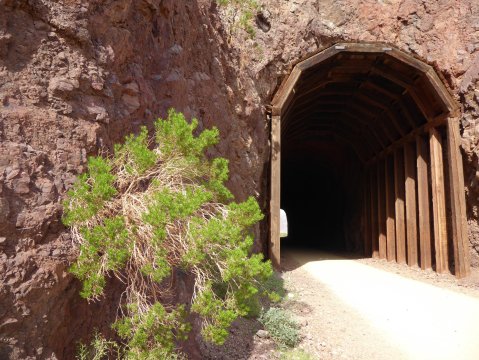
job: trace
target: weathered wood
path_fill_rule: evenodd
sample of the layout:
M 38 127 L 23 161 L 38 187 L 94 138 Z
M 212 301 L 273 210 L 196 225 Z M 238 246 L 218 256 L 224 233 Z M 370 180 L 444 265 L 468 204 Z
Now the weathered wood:
M 414 141 L 416 137 L 421 135 L 428 131 L 431 128 L 438 126 L 445 125 L 446 119 L 441 117 L 437 117 L 437 118 L 426 123 L 420 126 L 415 128 L 403 137 L 389 145 L 374 157 L 368 160 L 367 164 L 370 164 L 380 159 L 385 157 L 396 150 L 397 148 L 402 147 L 404 143 Z
M 370 210 L 371 214 L 370 218 L 371 232 L 371 242 L 372 258 L 378 258 L 379 256 L 378 219 L 378 203 L 377 196 L 378 192 L 377 187 L 377 170 L 376 166 L 371 168 L 369 175 L 370 189 Z
M 280 179 L 281 163 L 280 158 L 281 154 L 280 150 L 281 126 L 281 116 L 273 116 L 271 126 L 271 175 L 270 184 L 271 188 L 270 211 L 270 232 L 269 257 L 274 267 L 279 268 L 280 264 Z
M 421 269 L 428 269 L 432 268 L 432 254 L 431 241 L 429 199 L 428 172 L 428 155 L 426 141 L 421 135 L 416 138 L 417 162 L 417 191 L 418 203 L 419 225 L 420 260 Z
M 406 218 L 407 244 L 407 262 L 409 266 L 418 266 L 418 252 L 417 221 L 416 190 L 416 155 L 415 146 L 411 143 L 406 143 L 404 146 L 404 156 L 405 178 L 405 196 Z
M 405 191 L 404 168 L 404 154 L 402 149 L 398 149 L 394 155 L 394 171 L 395 203 L 395 216 L 396 238 L 396 254 L 398 263 L 406 263 L 406 234 L 405 211 Z
M 369 172 L 369 168 L 365 173 L 363 179 L 363 196 L 364 214 L 363 212 L 364 220 L 364 255 L 368 257 L 372 255 L 371 221 L 370 197 L 370 193 Z
M 387 261 L 396 261 L 396 245 L 395 222 L 395 201 L 394 178 L 394 164 L 392 158 L 388 157 L 385 161 L 385 170 L 384 177 L 385 185 L 386 215 L 386 225 L 387 247 Z
M 392 124 L 401 137 L 405 135 L 404 129 L 402 129 L 398 121 L 398 116 L 390 110 L 391 103 L 388 101 L 385 103 L 380 102 L 379 99 L 374 98 L 372 95 L 367 95 L 366 91 L 361 91 L 357 96 L 360 100 L 366 104 L 371 107 L 378 108 L 382 111 L 378 113 L 379 119 L 383 119 L 387 118 L 388 122 Z
M 386 213 L 385 190 L 385 184 L 384 180 L 385 166 L 383 161 L 378 163 L 377 172 L 377 199 L 378 217 L 377 215 L 378 223 L 378 237 L 379 259 L 386 259 L 387 255 L 386 236 Z
M 440 273 L 444 273 L 448 272 L 448 254 L 447 231 L 445 194 L 444 173 L 444 169 L 442 149 L 442 136 L 436 128 L 432 128 L 429 132 L 430 154 L 431 180 L 431 186 L 433 210 L 433 222 L 435 245 L 436 272 Z
M 466 219 L 467 219 L 464 188 L 463 168 L 462 157 L 460 151 L 460 139 L 458 118 L 449 118 L 447 125 L 447 148 L 449 167 L 449 178 L 452 220 L 452 234 L 454 254 L 455 272 L 456 277 L 461 278 L 467 276 L 470 272 L 470 259 L 468 233 Z
M 280 90 L 276 94 L 272 102 L 272 108 L 273 116 L 280 116 L 282 112 L 284 112 L 291 101 L 293 97 L 294 93 L 294 88 L 300 77 L 301 73 L 301 69 L 298 67 L 294 67 L 291 73 L 281 86 Z

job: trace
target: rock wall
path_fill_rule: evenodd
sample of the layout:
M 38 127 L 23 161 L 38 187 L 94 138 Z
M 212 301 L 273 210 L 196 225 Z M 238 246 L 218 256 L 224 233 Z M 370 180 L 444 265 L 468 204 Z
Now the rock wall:
M 258 195 L 264 206 L 268 155 L 268 125 L 264 109 L 292 64 L 338 41 L 382 41 L 417 55 L 435 67 L 463 108 L 462 131 L 473 264 L 479 267 L 479 157 L 479 111 L 479 3 L 475 0 L 452 1 L 448 0 L 264 0 L 253 38 L 234 25 L 234 13 L 208 0 L 62 0 L 0 0 L 0 359 L 72 359 L 77 340 L 85 339 L 95 328 L 104 329 L 115 315 L 114 300 L 120 296 L 121 288 L 111 283 L 103 304 L 89 304 L 78 297 L 79 284 L 66 271 L 77 251 L 61 223 L 61 198 L 79 172 L 83 171 L 87 157 L 109 147 L 144 124 L 151 127 L 154 117 L 164 116 L 169 107 L 174 107 L 189 116 L 197 116 L 204 127 L 219 126 L 223 140 L 213 151 L 230 159 L 231 179 L 230 186 L 240 200 L 250 194 Z M 264 246 L 259 239 L 257 249 Z

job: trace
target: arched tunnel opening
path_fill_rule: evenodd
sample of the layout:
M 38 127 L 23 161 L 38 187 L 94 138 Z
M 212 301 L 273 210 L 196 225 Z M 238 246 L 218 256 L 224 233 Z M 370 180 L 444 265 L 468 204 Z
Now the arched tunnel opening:
M 432 67 L 397 49 L 380 44 L 363 44 L 338 44 L 296 64 L 288 78 L 283 83 L 272 101 L 271 122 L 270 236 L 269 255 L 275 265 L 279 266 L 281 246 L 298 246 L 337 251 L 346 251 L 442 272 L 454 272 L 459 278 L 468 274 L 469 260 L 462 160 L 459 148 L 459 110 L 442 82 Z M 287 239 L 279 240 L 280 207 L 288 214 L 289 232 Z

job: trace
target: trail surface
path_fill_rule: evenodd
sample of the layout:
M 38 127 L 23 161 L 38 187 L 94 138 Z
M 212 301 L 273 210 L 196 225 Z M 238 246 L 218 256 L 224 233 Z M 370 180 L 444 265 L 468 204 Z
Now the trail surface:
M 302 347 L 319 359 L 376 359 L 381 360 L 412 359 L 479 360 L 479 291 L 472 289 L 463 290 L 452 277 L 441 283 L 445 278 L 432 273 L 415 272 L 426 279 L 412 279 L 410 274 L 403 276 L 394 272 L 409 271 L 406 265 L 391 265 L 385 262 L 370 264 L 363 260 L 348 259 L 317 252 L 290 250 L 284 253 L 286 271 L 284 277 L 291 293 L 288 306 L 303 323 L 304 340 Z M 427 276 L 439 278 L 438 284 L 428 281 Z M 386 272 L 380 267 L 389 268 Z

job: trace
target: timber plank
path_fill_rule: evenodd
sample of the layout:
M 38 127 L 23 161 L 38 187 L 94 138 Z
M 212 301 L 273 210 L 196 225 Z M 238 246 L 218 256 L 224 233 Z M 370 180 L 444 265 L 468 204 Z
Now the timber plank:
M 394 165 L 392 157 L 387 157 L 385 163 L 385 171 L 384 175 L 385 189 L 386 211 L 386 225 L 387 259 L 389 261 L 396 261 L 396 244 L 395 221 L 395 202 L 394 179 Z
M 269 257 L 274 267 L 279 269 L 280 265 L 280 182 L 281 160 L 280 161 L 281 154 L 280 150 L 281 126 L 281 116 L 273 116 L 271 126 L 271 177 L 270 181 L 271 187 L 270 212 L 270 234 Z
M 404 143 L 404 157 L 405 179 L 405 197 L 406 219 L 407 243 L 407 262 L 409 266 L 418 266 L 418 248 L 417 225 L 416 187 L 416 152 L 413 143 Z
M 466 219 L 467 219 L 465 199 L 463 171 L 462 157 L 460 151 L 460 139 L 458 118 L 449 118 L 447 125 L 447 141 L 449 168 L 450 191 L 452 220 L 452 234 L 454 254 L 455 272 L 456 277 L 461 278 L 467 276 L 470 272 L 470 262 L 469 243 L 467 225 Z
M 394 170 L 395 202 L 395 215 L 396 237 L 396 243 L 397 263 L 406 263 L 406 234 L 405 211 L 405 191 L 404 168 L 404 156 L 403 149 L 398 149 L 394 155 Z
M 371 192 L 369 178 L 369 168 L 365 173 L 363 180 L 363 189 L 364 198 L 363 196 L 364 208 L 364 255 L 368 257 L 372 255 L 372 251 L 371 222 L 371 211 L 370 194 Z
M 433 208 L 435 249 L 436 271 L 439 273 L 444 273 L 448 272 L 448 252 L 447 233 L 446 210 L 445 195 L 444 172 L 444 168 L 442 150 L 442 136 L 436 128 L 432 128 L 429 132 L 430 154 L 431 180 L 431 186 Z
M 431 238 L 430 221 L 429 198 L 428 169 L 428 158 L 426 140 L 421 136 L 416 136 L 416 142 L 417 156 L 416 160 L 417 164 L 417 189 L 418 203 L 419 225 L 420 260 L 420 265 L 423 270 L 432 268 L 432 257 Z
M 384 174 L 385 172 L 385 163 L 382 161 L 378 163 L 377 172 L 377 180 L 378 218 L 378 237 L 379 259 L 386 259 L 387 255 L 386 236 L 386 213 L 385 190 Z
M 377 173 L 377 169 L 376 164 L 370 171 L 370 207 L 371 215 L 370 219 L 371 225 L 371 236 L 372 242 L 371 246 L 372 250 L 372 258 L 379 258 L 379 247 L 378 216 L 378 206 Z

